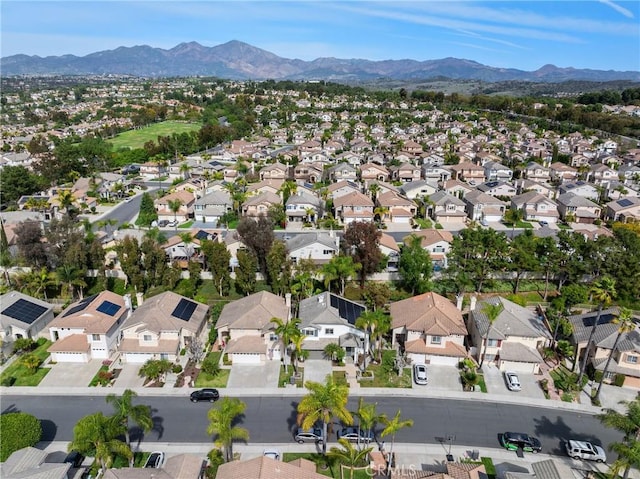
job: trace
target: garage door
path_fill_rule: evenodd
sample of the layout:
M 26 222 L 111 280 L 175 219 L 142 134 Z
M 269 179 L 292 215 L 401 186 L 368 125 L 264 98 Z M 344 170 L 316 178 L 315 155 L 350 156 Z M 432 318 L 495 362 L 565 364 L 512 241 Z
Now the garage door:
M 457 365 L 460 359 L 455 357 L 441 356 L 429 356 L 428 358 L 429 364 L 440 365 L 448 365 L 453 366 Z
M 261 354 L 243 353 L 235 353 L 230 355 L 231 357 L 232 364 L 260 364 L 261 360 Z
M 533 374 L 537 368 L 535 363 L 529 363 L 510 361 L 500 361 L 500 371 L 510 371 L 524 373 L 528 373 Z
M 320 350 L 306 350 L 310 353 L 309 354 L 307 359 L 316 360 L 321 360 L 325 359 L 324 351 Z
M 126 363 L 135 364 L 141 364 L 151 359 L 153 359 L 153 355 L 149 353 L 125 353 L 124 355 Z
M 74 363 L 88 362 L 88 358 L 86 353 L 56 352 L 58 353 L 52 353 L 52 360 L 59 362 L 76 362 Z

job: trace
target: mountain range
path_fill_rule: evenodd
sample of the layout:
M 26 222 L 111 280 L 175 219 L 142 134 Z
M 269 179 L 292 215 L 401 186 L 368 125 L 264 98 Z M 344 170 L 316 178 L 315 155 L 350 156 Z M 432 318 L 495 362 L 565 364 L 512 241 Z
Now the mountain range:
M 71 55 L 41 57 L 21 54 L 0 58 L 0 71 L 3 76 L 32 75 L 127 75 L 142 77 L 171 77 L 208 76 L 239 80 L 324 80 L 340 82 L 368 81 L 381 78 L 401 80 L 415 80 L 437 78 L 447 78 L 457 80 L 480 80 L 486 82 L 512 81 L 553 82 L 580 80 L 601 82 L 619 80 L 640 81 L 640 72 L 565 68 L 546 65 L 534 71 L 492 67 L 469 60 L 453 58 L 419 61 L 409 59 L 376 61 L 358 59 L 318 58 L 312 61 L 284 58 L 246 43 L 234 40 L 214 47 L 205 47 L 196 42 L 182 43 L 168 50 L 149 46 L 124 47 L 92 53 L 82 57 Z

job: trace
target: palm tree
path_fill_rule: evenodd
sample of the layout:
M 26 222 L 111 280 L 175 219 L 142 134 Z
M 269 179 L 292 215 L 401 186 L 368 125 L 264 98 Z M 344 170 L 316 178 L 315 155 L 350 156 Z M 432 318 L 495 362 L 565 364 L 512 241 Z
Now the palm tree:
M 48 300 L 46 292 L 48 287 L 57 284 L 54 275 L 47 270 L 48 269 L 44 267 L 37 271 L 33 271 L 27 274 L 25 278 L 27 289 L 31 291 L 33 295 L 39 297 L 41 293 L 45 300 Z
M 371 447 L 360 449 L 353 446 L 353 444 L 346 439 L 340 438 L 338 441 L 342 448 L 334 447 L 331 448 L 328 454 L 329 456 L 337 459 L 342 466 L 348 466 L 350 471 L 349 478 L 353 479 L 354 475 L 354 471 L 356 467 L 361 467 L 367 465 L 367 455 L 374 449 Z
M 75 200 L 73 193 L 69 190 L 60 190 L 58 194 L 58 200 L 60 208 L 65 210 L 68 214 L 69 209 L 72 205 Z
M 640 447 L 640 397 L 632 401 L 621 401 L 620 404 L 625 405 L 627 410 L 624 414 L 614 409 L 606 408 L 604 412 L 596 416 L 605 426 L 616 429 L 624 434 L 623 441 L 611 445 L 611 449 L 619 454 L 616 469 L 624 468 L 623 478 L 627 479 L 632 466 L 639 467 L 640 458 L 637 451 Z
M 620 471 L 623 471 L 623 478 L 627 479 L 630 471 L 631 467 L 638 469 L 640 468 L 640 441 L 635 441 L 630 444 L 620 443 L 617 442 L 610 445 L 610 449 L 618 454 L 618 458 L 611 464 L 609 469 L 612 477 L 617 478 L 619 475 Z
M 290 344 L 295 337 L 303 335 L 298 327 L 301 321 L 299 318 L 293 318 L 289 321 L 274 317 L 270 320 L 275 326 L 274 332 L 280 337 L 283 347 L 283 357 L 285 360 L 285 367 L 286 365 L 286 359 L 289 352 Z
M 299 334 L 291 338 L 291 358 L 295 373 L 299 372 L 298 371 L 298 361 L 301 357 L 303 359 L 308 357 L 308 350 L 303 350 L 302 346 L 303 346 L 305 340 L 305 336 L 303 334 Z
M 340 363 L 344 359 L 345 351 L 338 343 L 333 342 L 326 345 L 323 351 L 325 357 L 333 361 Z
M 488 324 L 487 330 L 483 339 L 483 350 L 480 363 L 478 368 L 482 368 L 486 353 L 488 345 L 489 336 L 492 329 L 493 325 L 502 311 L 503 309 L 503 305 L 498 298 L 496 305 L 488 302 L 487 302 L 481 311 L 485 314 L 487 318 Z
M 217 405 L 210 409 L 207 415 L 210 422 L 207 428 L 207 434 L 215 435 L 216 439 L 214 443 L 217 447 L 223 448 L 226 462 L 233 460 L 233 444 L 234 440 L 241 440 L 246 441 L 250 438 L 248 430 L 237 425 L 237 422 L 244 414 L 246 407 L 245 403 L 236 398 L 223 397 Z
M 377 403 L 365 403 L 364 398 L 360 397 L 357 411 L 351 414 L 358 418 L 359 423 L 358 428 L 366 432 L 366 437 L 371 437 L 371 433 L 376 424 L 382 421 L 384 415 L 377 413 Z
M 340 295 L 343 296 L 346 288 L 346 281 L 351 277 L 355 276 L 362 266 L 360 263 L 354 263 L 352 256 L 348 256 L 338 255 L 340 256 L 335 256 L 327 263 L 323 266 L 322 271 L 324 278 L 325 286 L 330 289 L 331 281 L 339 281 L 340 285 Z
M 405 420 L 401 420 L 400 416 L 402 411 L 398 410 L 395 416 L 391 420 L 385 415 L 382 416 L 382 421 L 385 427 L 381 433 L 381 437 L 386 437 L 387 435 L 391 435 L 392 439 L 391 447 L 389 453 L 389 459 L 387 463 L 390 467 L 393 457 L 393 448 L 395 440 L 396 433 L 402 429 L 406 427 L 412 427 L 415 422 L 411 419 Z
M 379 310 L 374 311 L 366 310 L 356 320 L 355 326 L 359 329 L 364 330 L 367 332 L 369 339 L 372 343 L 374 337 L 379 338 L 382 336 L 377 334 L 379 327 L 383 325 L 386 319 L 385 314 Z M 365 356 L 363 368 L 365 370 L 367 366 L 366 359 L 369 351 L 365 351 Z
M 87 285 L 84 279 L 85 275 L 85 271 L 76 268 L 67 264 L 63 264 L 58 267 L 54 274 L 57 279 L 62 285 L 62 290 L 63 296 L 68 293 L 73 301 L 74 298 L 75 288 L 79 288 L 80 292 L 80 300 L 83 296 L 83 290 Z
M 310 392 L 300 400 L 297 409 L 299 416 L 298 424 L 305 429 L 309 429 L 318 421 L 322 421 L 323 437 L 323 455 L 326 455 L 326 446 L 328 435 L 328 425 L 332 420 L 334 416 L 347 426 L 353 424 L 353 418 L 347 407 L 349 391 L 348 386 L 337 384 L 334 380 L 333 375 L 329 374 L 325 380 L 325 384 L 311 381 L 306 381 L 305 386 Z
M 634 330 L 636 326 L 636 324 L 633 318 L 631 309 L 626 308 L 621 308 L 617 318 L 611 322 L 618 325 L 617 335 L 604 367 L 602 376 L 600 379 L 597 391 L 594 399 L 595 403 L 599 401 L 599 397 L 605 376 L 606 377 L 610 363 L 620 340 L 623 335 Z
M 174 222 L 176 226 L 176 230 L 177 228 L 177 213 L 180 209 L 183 203 L 180 199 L 174 199 L 168 201 L 168 206 L 171 212 L 173 212 L 174 216 Z
M 598 325 L 600 321 L 602 311 L 605 305 L 609 305 L 616 296 L 615 280 L 609 277 L 603 277 L 592 285 L 590 292 L 592 299 L 598 302 L 598 311 L 590 332 L 590 334 L 584 351 L 584 355 L 577 381 L 578 387 L 582 390 L 582 379 L 584 375 L 589 356 L 592 341 Z
M 131 400 L 138 395 L 136 392 L 130 389 L 126 389 L 120 397 L 114 394 L 107 395 L 105 399 L 107 403 L 112 405 L 115 410 L 115 417 L 119 419 L 124 428 L 125 442 L 130 448 L 129 420 L 146 432 L 150 431 L 153 427 L 153 420 L 150 406 L 146 405 L 134 405 Z M 130 460 L 130 467 L 133 467 L 133 456 Z
M 504 215 L 504 219 L 506 223 L 510 223 L 512 227 L 512 237 L 513 239 L 513 234 L 516 224 L 523 219 L 524 215 L 522 210 L 515 208 L 509 208 Z
M 113 463 L 114 455 L 119 455 L 131 460 L 133 456 L 132 452 L 129 446 L 117 438 L 125 433 L 124 426 L 117 416 L 106 417 L 101 411 L 84 417 L 78 421 L 73 430 L 73 439 L 68 445 L 68 451 L 77 451 L 86 455 L 93 455 L 100 466 L 104 475 L 108 467 Z
M 381 188 L 379 184 L 375 182 L 371 183 L 368 187 L 369 193 L 370 191 L 372 201 L 375 203 L 377 196 L 377 195 Z

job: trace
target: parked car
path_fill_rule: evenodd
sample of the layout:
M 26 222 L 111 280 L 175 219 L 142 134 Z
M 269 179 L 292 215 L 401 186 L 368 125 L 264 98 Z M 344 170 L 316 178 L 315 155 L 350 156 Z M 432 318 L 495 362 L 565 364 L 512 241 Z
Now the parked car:
M 590 460 L 602 463 L 606 462 L 606 454 L 603 448 L 589 442 L 574 440 L 568 440 L 565 445 L 566 450 L 568 455 L 574 459 Z
M 281 455 L 279 451 L 274 449 L 265 449 L 263 452 L 263 456 L 268 457 L 275 460 L 281 460 Z
M 167 226 L 172 227 L 176 227 L 178 224 L 179 223 L 175 220 L 169 222 L 168 221 Z
M 541 220 L 540 219 L 539 224 L 541 227 L 545 227 L 549 225 L 549 223 L 547 221 Z
M 63 462 L 66 463 L 70 464 L 75 468 L 79 468 L 82 464 L 84 460 L 84 456 L 80 453 L 77 451 L 71 451 L 65 458 Z
M 512 432 L 505 432 L 500 437 L 501 446 L 509 450 L 516 450 L 521 449 L 526 452 L 539 453 L 542 449 L 541 442 L 536 438 L 524 433 Z
M 167 220 L 159 220 L 157 224 L 158 224 L 158 227 L 167 227 L 169 223 L 169 221 Z
M 521 391 L 521 384 L 518 377 L 516 373 L 512 372 L 505 372 L 504 375 L 507 386 L 509 390 L 514 391 Z
M 415 364 L 413 368 L 413 372 L 414 382 L 418 385 L 428 385 L 427 368 L 424 364 Z
M 337 432 L 337 438 L 339 439 L 344 438 L 351 442 L 363 442 L 368 443 L 374 441 L 374 436 L 372 431 L 368 432 L 361 429 L 360 430 L 356 427 L 345 427 Z
M 302 428 L 298 428 L 294 438 L 297 442 L 301 444 L 307 442 L 315 442 L 316 444 L 323 443 L 323 433 L 321 428 L 317 427 L 313 427 L 306 430 Z
M 155 451 L 150 453 L 144 465 L 144 468 L 160 468 L 164 465 L 165 457 L 164 452 L 159 451 Z
M 206 401 L 213 402 L 217 401 L 219 398 L 219 394 L 218 389 L 206 388 L 204 389 L 198 390 L 191 393 L 190 398 L 192 402 Z

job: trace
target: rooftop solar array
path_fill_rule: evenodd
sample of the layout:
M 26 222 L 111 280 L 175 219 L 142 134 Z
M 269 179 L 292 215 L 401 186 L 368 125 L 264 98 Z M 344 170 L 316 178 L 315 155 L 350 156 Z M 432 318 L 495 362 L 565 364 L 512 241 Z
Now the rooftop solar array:
M 356 320 L 366 309 L 365 307 L 352 302 L 340 297 L 330 293 L 330 305 L 335 308 L 338 309 L 340 318 L 347 320 L 350 324 L 354 325 Z
M 48 308 L 42 306 L 23 299 L 20 299 L 2 311 L 2 314 L 18 320 L 28 324 L 31 324 L 43 314 Z
M 627 198 L 625 198 L 618 200 L 617 203 L 619 206 L 626 207 L 633 205 L 633 202 Z
M 186 299 L 181 299 L 171 315 L 175 317 L 184 321 L 189 321 L 194 312 L 197 307 L 197 303 Z
M 120 306 L 109 301 L 104 300 L 98 307 L 96 311 L 106 314 L 110 316 L 114 316 L 120 308 Z
M 75 306 L 74 306 L 67 311 L 63 316 L 64 317 L 74 314 L 87 308 L 90 303 L 96 298 L 97 294 L 96 294 L 83 299 Z

